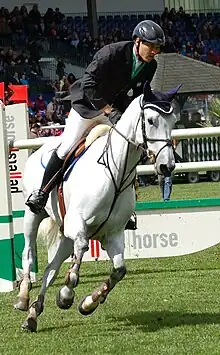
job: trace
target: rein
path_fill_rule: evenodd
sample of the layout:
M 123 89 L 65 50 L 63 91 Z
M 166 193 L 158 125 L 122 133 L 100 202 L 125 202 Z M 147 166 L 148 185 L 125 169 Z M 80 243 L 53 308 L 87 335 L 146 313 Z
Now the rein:
M 145 122 L 144 111 L 148 106 L 149 103 L 143 105 L 140 98 L 140 104 L 141 110 L 136 127 L 138 126 L 140 120 L 141 118 L 141 124 L 143 140 L 143 144 L 137 144 L 132 140 L 128 138 L 122 133 L 113 125 L 109 131 L 108 135 L 107 142 L 104 149 L 102 154 L 98 160 L 97 163 L 105 166 L 108 170 L 111 176 L 114 185 L 115 191 L 113 200 L 108 214 L 106 218 L 92 235 L 90 238 L 92 238 L 98 233 L 109 218 L 111 214 L 115 204 L 120 194 L 126 190 L 130 185 L 134 184 L 135 178 L 125 186 L 124 185 L 127 181 L 136 168 L 143 158 L 141 157 L 131 169 L 127 176 L 125 176 L 128 160 L 130 144 L 134 146 L 138 149 L 142 150 L 147 158 L 149 158 L 147 153 L 148 147 L 148 142 L 165 142 L 166 144 L 159 150 L 155 156 L 155 163 L 158 156 L 163 149 L 168 146 L 172 146 L 172 139 L 152 139 L 147 137 L 146 132 L 146 126 Z M 111 136 L 113 131 L 117 132 L 128 144 L 127 147 L 125 162 L 122 176 L 118 187 L 110 167 L 109 160 L 109 149 L 113 158 Z M 172 111 L 166 113 L 170 114 Z

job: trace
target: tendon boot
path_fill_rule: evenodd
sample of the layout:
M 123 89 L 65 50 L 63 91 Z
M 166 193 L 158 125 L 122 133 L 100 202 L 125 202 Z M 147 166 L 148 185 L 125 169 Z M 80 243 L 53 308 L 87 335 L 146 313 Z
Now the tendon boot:
M 50 193 L 56 185 L 58 181 L 58 179 L 60 175 L 60 171 L 63 165 L 63 160 L 58 157 L 56 152 L 55 150 L 52 154 L 50 159 L 46 167 L 43 178 L 42 184 L 39 190 L 34 191 L 29 197 L 25 204 L 28 206 L 33 213 L 38 214 L 43 211 L 44 207 L 45 207 Z

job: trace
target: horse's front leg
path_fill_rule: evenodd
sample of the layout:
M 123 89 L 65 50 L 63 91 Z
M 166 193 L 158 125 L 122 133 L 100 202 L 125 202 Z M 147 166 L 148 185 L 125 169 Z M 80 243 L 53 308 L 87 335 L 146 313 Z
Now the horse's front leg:
M 104 303 L 108 294 L 115 286 L 118 282 L 122 280 L 126 273 L 126 268 L 124 264 L 124 231 L 123 231 L 117 235 L 107 237 L 105 245 L 105 249 L 113 264 L 113 268 L 110 274 L 108 279 L 101 284 L 101 286 L 94 290 L 91 294 L 87 296 L 82 299 L 79 305 L 79 309 L 80 313 L 84 315 L 88 315 L 92 313 L 97 308 L 100 303 Z
M 65 260 L 69 257 L 73 249 L 73 240 L 64 237 L 60 242 L 59 247 L 51 263 L 47 265 L 43 276 L 41 289 L 39 294 L 35 301 L 30 306 L 28 315 L 22 325 L 22 328 L 28 331 L 32 332 L 36 332 L 37 328 L 37 319 L 39 315 L 43 312 L 44 306 L 45 297 L 47 288 L 52 285 L 59 271 L 60 267 Z
M 61 287 L 57 294 L 56 301 L 58 307 L 62 309 L 68 309 L 72 306 L 75 295 L 74 287 L 75 288 L 76 288 L 78 284 L 79 280 L 79 274 L 80 268 L 84 253 L 89 249 L 88 242 L 84 234 L 84 233 L 79 232 L 77 235 L 74 239 L 74 254 L 72 259 L 72 263 L 67 272 L 65 278 L 65 286 Z
M 31 284 L 30 273 L 34 263 L 36 256 L 36 240 L 37 236 L 38 228 L 41 222 L 45 216 L 44 212 L 37 216 L 27 209 L 26 208 L 24 219 L 24 236 L 25 244 L 24 249 L 22 255 L 22 262 L 23 274 L 22 279 L 19 283 L 19 293 L 17 296 L 16 305 L 15 303 L 14 308 L 23 311 L 27 311 L 29 306 L 29 292 L 32 286 Z

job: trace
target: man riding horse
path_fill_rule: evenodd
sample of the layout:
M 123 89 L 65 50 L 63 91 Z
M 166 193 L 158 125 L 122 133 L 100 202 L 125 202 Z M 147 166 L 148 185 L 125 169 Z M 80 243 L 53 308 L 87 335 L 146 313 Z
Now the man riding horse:
M 68 117 L 66 126 L 61 138 L 61 143 L 58 148 L 54 151 L 46 167 L 42 183 L 40 189 L 32 193 L 26 202 L 32 212 L 38 214 L 43 210 L 46 205 L 50 193 L 57 183 L 57 180 L 53 178 L 58 172 L 62 166 L 67 153 L 76 145 L 85 132 L 96 124 L 110 122 L 114 124 L 119 120 L 122 114 L 128 106 L 131 101 L 143 92 L 143 86 L 146 81 L 151 82 L 157 68 L 157 63 L 154 56 L 160 52 L 160 47 L 164 44 L 165 40 L 164 32 L 160 26 L 153 21 L 147 20 L 139 23 L 135 28 L 132 35 L 133 41 L 124 41 L 107 45 L 98 51 L 94 56 L 92 61 L 87 68 L 83 77 L 75 82 L 71 87 L 71 94 L 72 108 Z M 126 229 L 136 229 L 136 223 L 131 218 L 127 224 Z

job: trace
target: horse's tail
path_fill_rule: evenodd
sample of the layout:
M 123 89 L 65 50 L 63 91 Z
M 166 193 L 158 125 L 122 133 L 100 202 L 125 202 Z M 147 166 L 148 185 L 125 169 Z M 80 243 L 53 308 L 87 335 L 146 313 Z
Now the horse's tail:
M 38 239 L 40 239 L 44 241 L 47 246 L 48 249 L 58 240 L 62 238 L 63 235 L 58 224 L 50 217 L 49 218 L 45 218 L 40 224 L 39 228 L 38 229 Z

